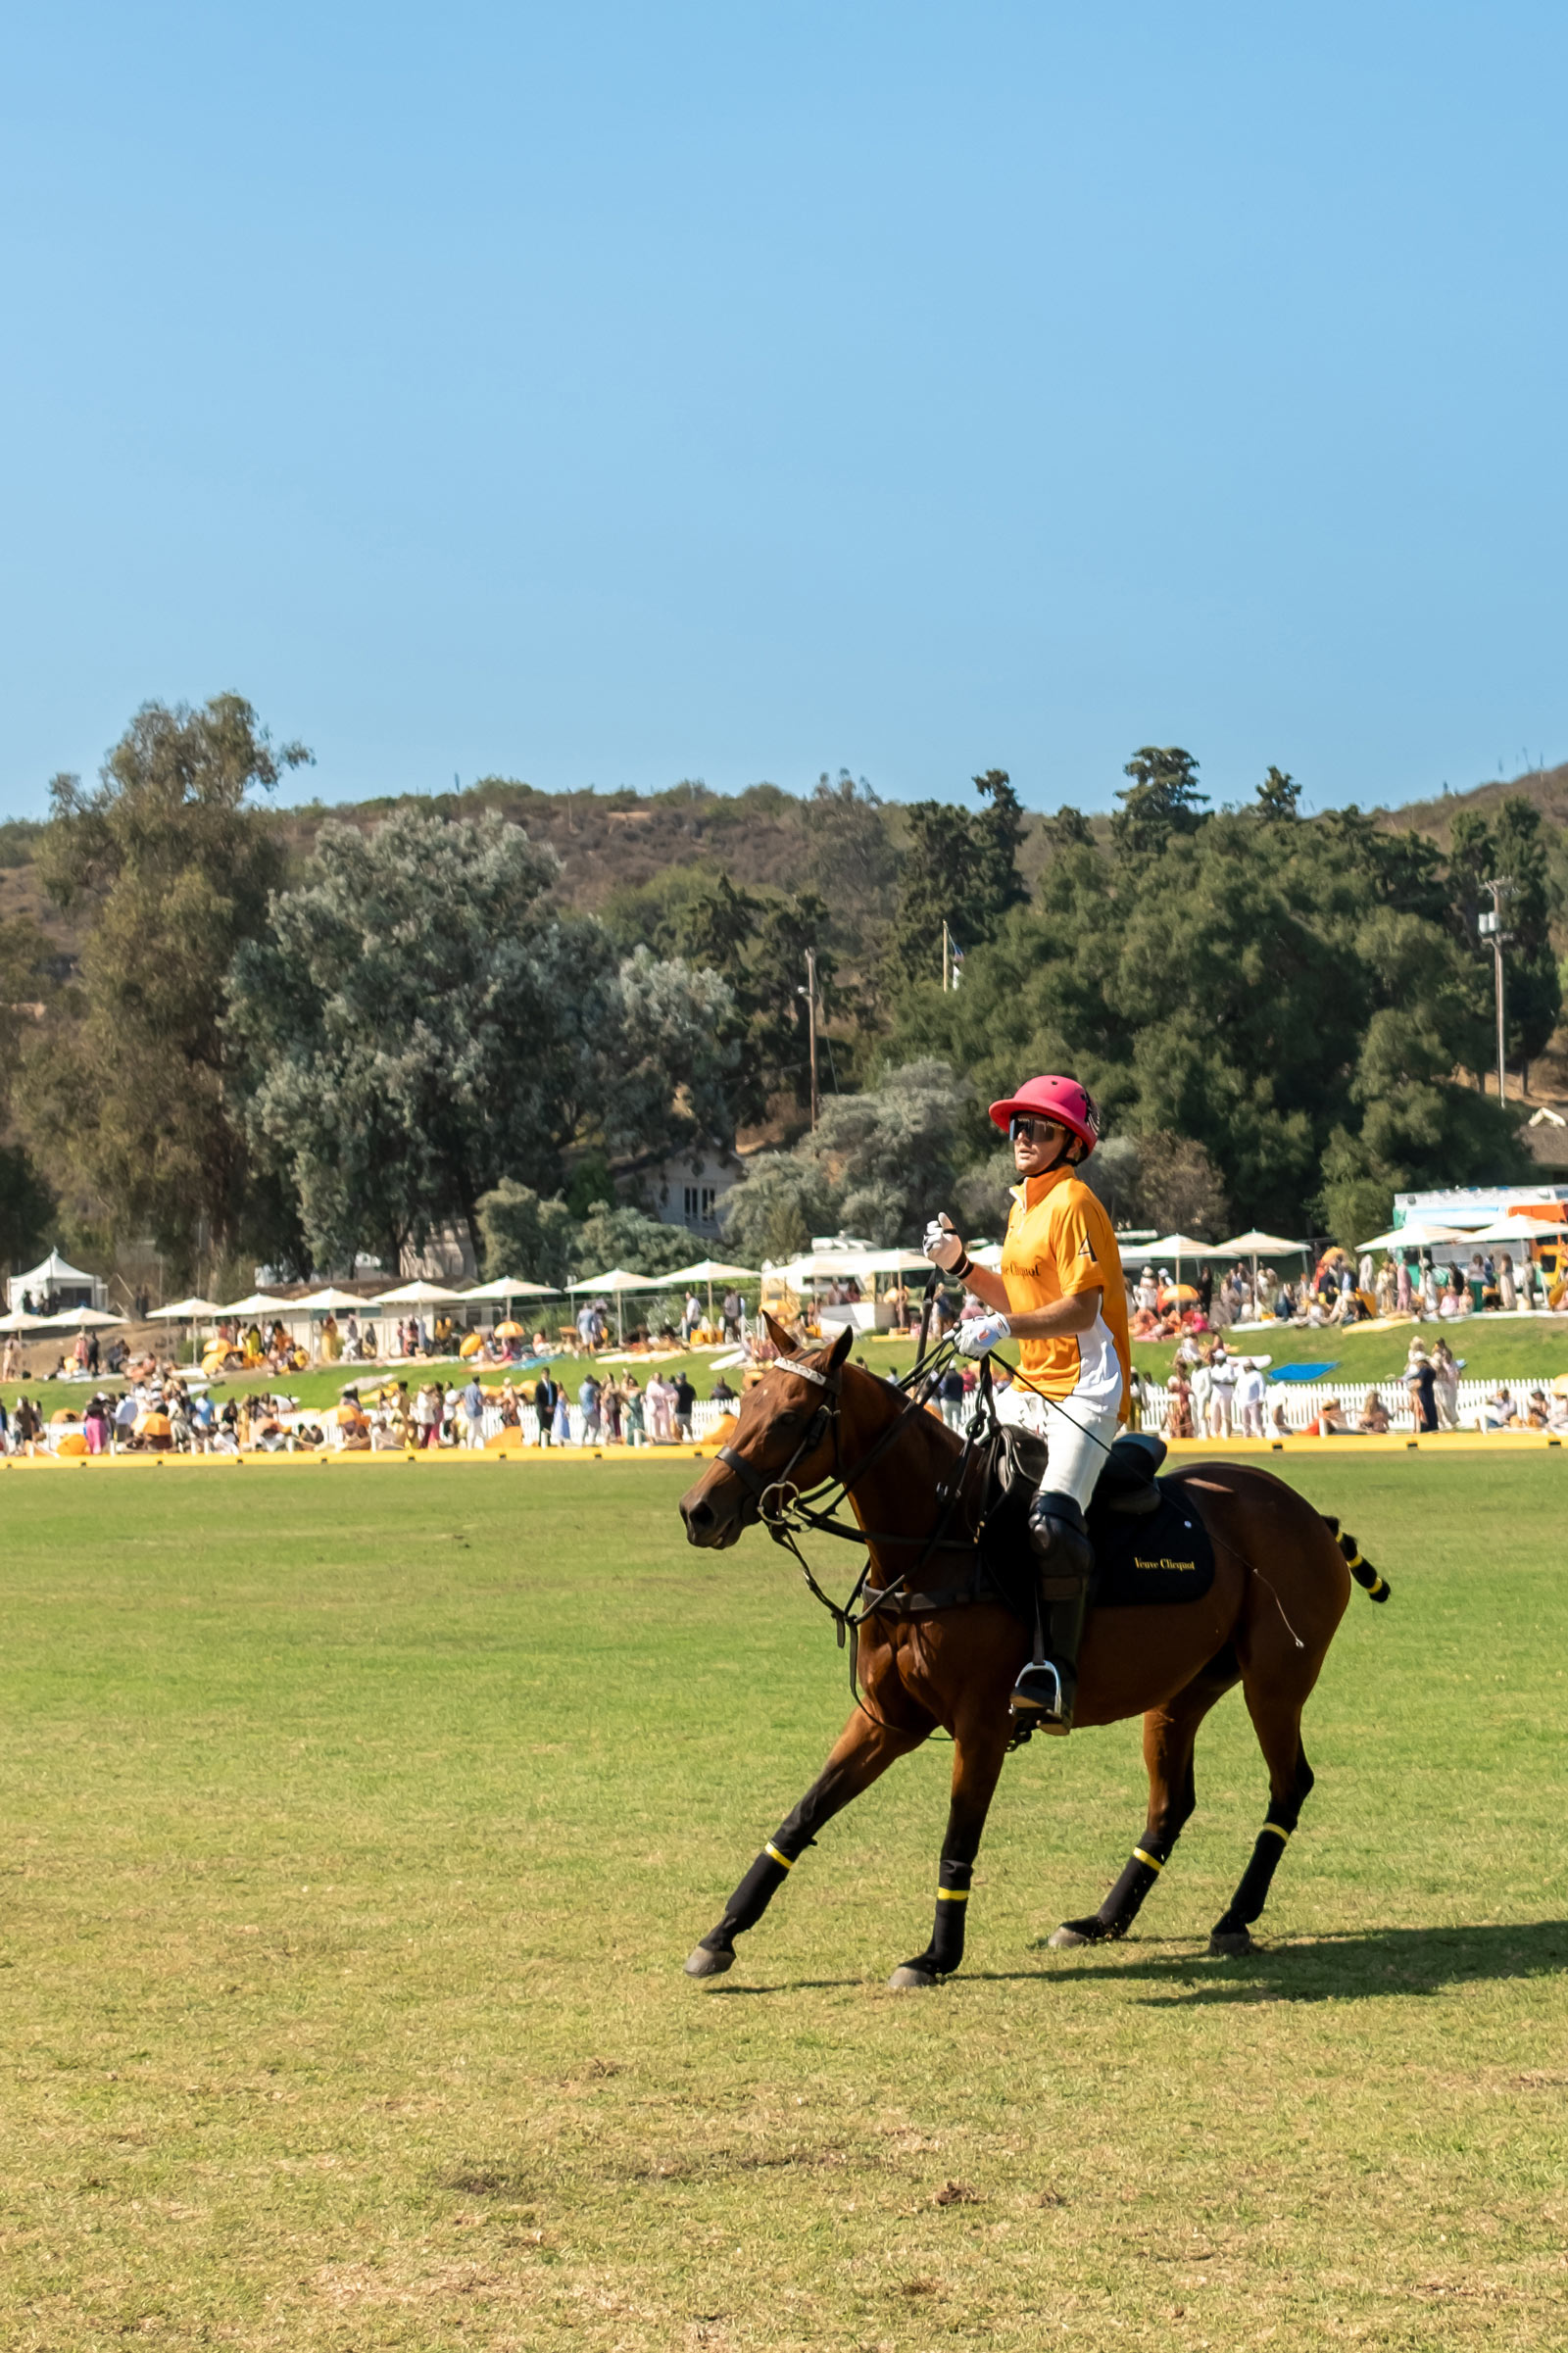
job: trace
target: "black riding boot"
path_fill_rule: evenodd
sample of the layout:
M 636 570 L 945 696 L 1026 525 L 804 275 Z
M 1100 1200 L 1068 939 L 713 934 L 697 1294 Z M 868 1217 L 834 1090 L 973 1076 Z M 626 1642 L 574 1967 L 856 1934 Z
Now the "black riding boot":
M 1025 1664 L 1014 1685 L 1013 1712 L 1024 1714 L 1042 1731 L 1066 1735 L 1071 1730 L 1076 1693 L 1078 1654 L 1088 1608 L 1093 1552 L 1080 1505 L 1068 1495 L 1043 1492 L 1035 1499 L 1029 1514 L 1030 1539 L 1039 1563 L 1045 1658 Z

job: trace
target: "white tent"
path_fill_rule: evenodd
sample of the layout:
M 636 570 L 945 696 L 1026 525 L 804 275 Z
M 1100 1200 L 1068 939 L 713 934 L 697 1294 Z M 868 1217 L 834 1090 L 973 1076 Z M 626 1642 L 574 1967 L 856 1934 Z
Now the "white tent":
M 30 1294 L 36 1302 L 52 1293 L 81 1295 L 73 1301 L 100 1306 L 107 1303 L 107 1288 L 103 1279 L 74 1266 L 57 1250 L 52 1250 L 46 1258 L 32 1269 L 10 1278 L 8 1285 L 8 1305 L 19 1308 L 24 1293 Z

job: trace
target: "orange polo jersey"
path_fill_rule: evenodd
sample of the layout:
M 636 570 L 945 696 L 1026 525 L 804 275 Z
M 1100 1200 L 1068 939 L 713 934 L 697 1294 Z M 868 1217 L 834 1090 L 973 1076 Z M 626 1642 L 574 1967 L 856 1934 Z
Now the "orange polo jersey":
M 1013 1202 L 1000 1263 L 1010 1309 L 1020 1314 L 1086 1290 L 1101 1288 L 1101 1307 L 1093 1325 L 1083 1332 L 1018 1341 L 1020 1369 L 1029 1375 L 1029 1386 L 1050 1397 L 1077 1396 L 1126 1416 L 1131 1371 L 1125 1286 L 1113 1227 L 1101 1201 L 1071 1168 L 1061 1167 L 1012 1188 Z

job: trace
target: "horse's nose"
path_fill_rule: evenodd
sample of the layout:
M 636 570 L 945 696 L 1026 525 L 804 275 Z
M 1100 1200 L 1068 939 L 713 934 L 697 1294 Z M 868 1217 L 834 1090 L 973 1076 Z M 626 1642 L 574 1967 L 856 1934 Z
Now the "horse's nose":
M 679 1508 L 687 1528 L 688 1540 L 693 1543 L 702 1543 L 711 1532 L 715 1523 L 711 1505 L 704 1496 L 693 1499 L 689 1497 L 682 1498 Z

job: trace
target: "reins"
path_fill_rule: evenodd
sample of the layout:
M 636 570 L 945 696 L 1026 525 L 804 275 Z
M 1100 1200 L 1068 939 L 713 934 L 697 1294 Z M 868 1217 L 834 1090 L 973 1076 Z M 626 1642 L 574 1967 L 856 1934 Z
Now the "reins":
M 858 1690 L 858 1663 L 859 1628 L 878 1615 L 925 1616 L 979 1600 L 977 1572 L 964 1585 L 929 1592 L 910 1586 L 938 1550 L 964 1553 L 978 1561 L 979 1532 L 948 1534 L 982 1443 L 989 1451 L 1001 1438 L 988 1365 L 981 1363 L 981 1403 L 967 1425 L 957 1460 L 936 1493 L 941 1509 L 935 1525 L 925 1534 L 871 1530 L 836 1516 L 859 1484 L 898 1440 L 912 1415 L 925 1409 L 932 1384 L 956 1353 L 951 1339 L 942 1341 L 928 1360 L 926 1341 L 934 1281 L 928 1284 L 915 1365 L 907 1376 L 888 1385 L 905 1395 L 903 1406 L 858 1464 L 846 1472 L 841 1447 L 842 1374 L 782 1358 L 778 1368 L 822 1390 L 823 1397 L 783 1471 L 765 1477 L 727 1444 L 716 1454 L 756 1496 L 759 1518 L 773 1541 L 793 1555 L 808 1592 L 833 1619 L 839 1648 L 847 1648 L 851 1693 L 858 1709 L 880 1725 Z M 846 1601 L 841 1604 L 824 1591 L 801 1548 L 800 1537 L 808 1532 L 865 1545 L 867 1555 Z M 868 1587 L 877 1545 L 920 1546 L 916 1559 L 887 1587 Z M 794 1471 L 831 1430 L 834 1465 L 826 1478 L 805 1493 L 795 1484 Z
M 842 1368 L 829 1373 L 794 1358 L 779 1358 L 777 1367 L 822 1391 L 822 1398 L 782 1472 L 765 1477 L 726 1443 L 716 1456 L 754 1494 L 760 1521 L 775 1544 L 792 1553 L 808 1591 L 833 1620 L 839 1649 L 847 1649 L 850 1689 L 857 1708 L 884 1729 L 892 1729 L 867 1706 L 858 1690 L 858 1632 L 875 1617 L 921 1618 L 984 1600 L 979 1524 L 964 1534 L 948 1533 L 976 1459 L 993 1461 L 1004 1432 L 996 1407 L 990 1355 L 980 1358 L 978 1403 L 965 1425 L 959 1456 L 935 1493 L 941 1513 L 925 1535 L 870 1530 L 835 1516 L 862 1480 L 897 1441 L 913 1413 L 924 1410 L 936 1381 L 957 1353 L 953 1340 L 944 1337 L 928 1354 L 928 1335 L 938 1272 L 934 1269 L 923 1299 L 915 1362 L 908 1374 L 886 1385 L 904 1394 L 904 1404 L 861 1460 L 846 1473 L 841 1448 Z M 839 1604 L 822 1587 L 801 1547 L 800 1538 L 808 1532 L 865 1545 L 867 1554 L 846 1601 Z M 940 1551 L 968 1554 L 974 1564 L 966 1583 L 930 1592 L 910 1584 Z M 876 1545 L 920 1546 L 916 1559 L 886 1587 L 869 1586 Z M 804 1493 L 795 1482 L 794 1471 L 831 1430 L 834 1461 L 829 1475 Z M 1269 1590 L 1297 1647 L 1302 1646 L 1268 1580 L 1237 1546 L 1210 1526 L 1209 1538 Z M 1050 1404 L 1110 1458 L 1111 1447 L 1054 1397 Z M 1020 1368 L 1006 1366 L 1013 1380 L 1032 1392 L 1035 1386 Z M 982 1512 L 990 1484 L 989 1466 L 980 1496 Z

